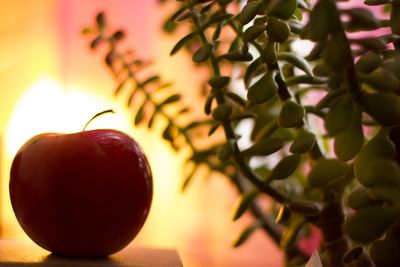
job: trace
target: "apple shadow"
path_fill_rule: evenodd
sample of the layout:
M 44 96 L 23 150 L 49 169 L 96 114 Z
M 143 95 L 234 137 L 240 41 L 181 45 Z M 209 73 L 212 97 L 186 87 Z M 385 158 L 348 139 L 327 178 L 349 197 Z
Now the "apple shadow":
M 94 257 L 68 257 L 53 253 L 50 254 L 43 258 L 42 263 L 58 265 L 69 266 L 111 266 L 115 267 L 120 266 L 119 263 L 108 256 Z

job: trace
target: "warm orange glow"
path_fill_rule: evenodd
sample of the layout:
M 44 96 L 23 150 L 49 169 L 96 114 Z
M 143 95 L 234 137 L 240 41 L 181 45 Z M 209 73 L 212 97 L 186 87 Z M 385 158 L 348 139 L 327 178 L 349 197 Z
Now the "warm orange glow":
M 28 88 L 26 92 L 20 99 L 11 115 L 5 134 L 5 145 L 6 152 L 4 165 L 9 169 L 13 157 L 20 147 L 29 139 L 37 134 L 45 132 L 56 132 L 69 133 L 82 130 L 87 121 L 95 114 L 101 111 L 112 108 L 117 112 L 114 114 L 107 114 L 97 118 L 88 125 L 87 129 L 100 128 L 113 128 L 130 133 L 132 129 L 127 112 L 123 110 L 113 101 L 103 99 L 97 96 L 86 93 L 87 90 L 76 88 L 72 88 L 68 90 L 63 89 L 57 82 L 48 77 L 44 77 L 39 79 Z M 1 201 L 5 207 L 2 220 L 6 226 L 3 234 L 11 236 L 24 236 L 17 226 L 12 211 L 8 195 L 8 179 L 3 179 L 2 184 Z M 3 176 L 8 178 L 8 172 Z
M 26 142 L 29 138 L 37 134 L 45 132 L 73 132 L 80 131 L 88 120 L 95 114 L 109 108 L 117 109 L 117 105 L 111 101 L 107 101 L 96 96 L 87 94 L 84 90 L 73 89 L 69 91 L 65 91 L 59 84 L 49 78 L 42 78 L 33 84 L 20 99 L 13 112 L 6 131 L 6 148 L 9 156 L 13 156 L 22 144 Z M 128 121 L 127 115 L 120 110 L 116 114 L 110 115 L 111 114 L 104 115 L 91 122 L 88 128 L 107 127 L 123 130 L 130 130 L 131 126 Z

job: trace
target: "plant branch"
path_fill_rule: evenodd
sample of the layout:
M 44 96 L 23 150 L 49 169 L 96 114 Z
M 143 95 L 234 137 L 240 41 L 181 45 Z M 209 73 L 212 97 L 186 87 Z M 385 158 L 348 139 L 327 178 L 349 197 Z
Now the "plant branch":
M 248 178 L 253 184 L 276 201 L 280 203 L 286 203 L 290 198 L 272 187 L 264 183 L 260 177 L 255 173 L 245 161 L 242 157 L 237 143 L 235 134 L 232 126 L 230 120 L 227 119 L 222 122 L 223 129 L 227 140 L 233 140 L 233 158 L 238 168 L 244 176 Z M 204 32 L 200 31 L 201 25 L 199 18 L 195 14 L 192 18 L 193 25 L 198 33 L 199 38 L 203 45 L 210 44 Z M 211 53 L 210 58 L 210 62 L 214 73 L 213 77 L 221 77 L 221 73 L 218 61 L 214 53 Z M 225 104 L 224 94 L 222 90 L 216 90 L 215 95 L 218 105 Z M 190 9 L 194 12 L 193 7 L 192 1 L 186 1 Z

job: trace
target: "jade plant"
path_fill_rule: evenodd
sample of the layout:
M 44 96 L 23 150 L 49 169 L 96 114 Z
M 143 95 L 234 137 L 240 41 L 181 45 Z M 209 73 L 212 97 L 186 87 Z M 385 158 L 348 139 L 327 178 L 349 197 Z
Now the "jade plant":
M 304 266 L 309 256 L 298 243 L 317 228 L 323 237 L 318 249 L 324 267 L 354 266 L 396 266 L 400 260 L 400 22 L 400 0 L 367 0 L 355 7 L 343 5 L 345 1 L 323 0 L 312 1 L 302 0 L 182 0 L 178 1 L 160 1 L 162 6 L 167 5 L 176 7 L 163 26 L 165 30 L 177 38 L 175 46 L 171 47 L 171 54 L 186 53 L 199 68 L 209 68 L 209 73 L 203 84 L 194 84 L 192 90 L 198 90 L 203 103 L 197 102 L 204 111 L 203 116 L 193 115 L 185 105 L 181 95 L 175 93 L 172 85 L 163 81 L 160 75 L 152 75 L 152 66 L 118 44 L 124 40 L 124 31 L 112 31 L 108 26 L 103 13 L 97 14 L 95 26 L 84 30 L 91 38 L 91 48 L 106 47 L 105 63 L 114 76 L 117 85 L 114 93 L 129 92 L 127 103 L 133 108 L 135 125 L 146 124 L 150 129 L 156 119 L 165 125 L 162 135 L 178 151 L 190 151 L 185 168 L 188 173 L 182 184 L 185 189 L 201 165 L 212 171 L 222 174 L 237 188 L 238 200 L 233 209 L 233 220 L 237 220 L 245 213 L 251 213 L 254 219 L 238 236 L 233 245 L 239 246 L 248 240 L 256 229 L 262 229 L 285 252 L 286 266 Z M 245 123 L 250 136 L 250 144 L 246 146 L 240 144 L 243 134 L 240 130 Z M 267 196 L 273 204 L 267 211 L 260 203 L 261 196 Z M 310 49 L 303 48 L 306 39 Z M 199 139 L 213 141 L 201 143 Z

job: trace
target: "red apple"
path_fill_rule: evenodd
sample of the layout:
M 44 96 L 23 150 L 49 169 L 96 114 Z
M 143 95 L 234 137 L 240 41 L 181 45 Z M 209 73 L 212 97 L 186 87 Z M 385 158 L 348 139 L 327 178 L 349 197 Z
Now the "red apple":
M 117 252 L 133 240 L 143 225 L 149 212 L 152 198 L 152 174 L 147 160 L 139 145 L 129 136 L 116 130 L 102 129 L 68 134 L 46 133 L 35 136 L 24 144 L 16 155 L 12 164 L 10 180 L 10 196 L 15 215 L 26 234 L 41 247 L 59 255 L 75 257 L 101 257 Z

